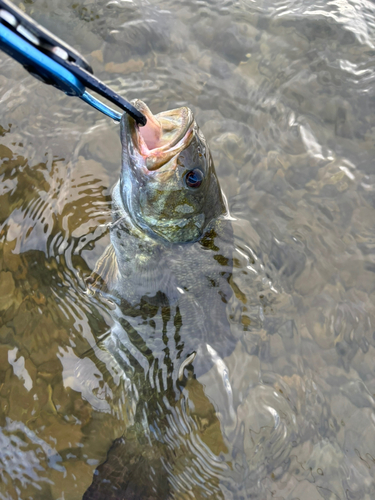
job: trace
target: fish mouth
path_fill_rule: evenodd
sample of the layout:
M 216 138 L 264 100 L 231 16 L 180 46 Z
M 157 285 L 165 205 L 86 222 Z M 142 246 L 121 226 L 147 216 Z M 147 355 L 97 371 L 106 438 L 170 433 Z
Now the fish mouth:
M 146 126 L 140 127 L 132 120 L 132 129 L 131 133 L 133 145 L 144 159 L 147 169 L 151 171 L 158 170 L 189 145 L 193 137 L 194 121 L 194 116 L 189 108 L 183 107 L 163 112 L 154 115 L 143 101 L 139 100 L 135 100 L 131 102 L 138 110 L 146 116 L 147 122 Z

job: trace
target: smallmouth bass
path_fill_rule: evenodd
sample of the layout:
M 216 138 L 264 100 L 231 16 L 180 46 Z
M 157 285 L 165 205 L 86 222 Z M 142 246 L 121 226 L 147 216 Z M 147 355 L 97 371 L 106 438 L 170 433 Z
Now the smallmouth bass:
M 115 324 L 103 347 L 113 355 L 130 381 L 131 395 L 135 402 L 134 417 L 124 436 L 114 443 L 108 454 L 106 462 L 98 467 L 92 484 L 84 496 L 84 500 L 132 498 L 178 498 L 193 493 L 195 498 L 224 498 L 221 487 L 232 475 L 228 446 L 230 429 L 235 427 L 231 388 L 223 358 L 233 351 L 236 342 L 231 333 L 225 307 L 232 296 L 230 282 L 232 263 L 232 230 L 209 148 L 189 109 L 184 107 L 154 115 L 141 100 L 133 103 L 147 118 L 147 126 L 139 128 L 131 117 L 124 115 L 121 121 L 122 167 L 120 179 L 113 191 L 113 221 L 110 232 L 111 243 L 99 260 L 89 282 L 90 289 L 111 301 Z M 199 379 L 209 373 L 209 388 L 205 389 Z M 188 470 L 196 472 L 188 480 L 185 476 Z M 201 476 L 203 464 L 206 470 L 204 481 Z

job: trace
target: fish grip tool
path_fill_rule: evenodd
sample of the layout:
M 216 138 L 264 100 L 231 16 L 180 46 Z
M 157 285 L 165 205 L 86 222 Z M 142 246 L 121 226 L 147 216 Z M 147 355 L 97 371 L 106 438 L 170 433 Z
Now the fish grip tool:
M 0 0 L 0 49 L 23 65 L 28 72 L 40 80 L 57 88 L 70 96 L 76 96 L 116 121 L 120 121 L 122 114 L 116 111 L 96 98 L 85 89 L 87 88 L 94 91 L 130 115 L 139 125 L 144 126 L 147 122 L 146 117 L 131 104 L 101 81 L 94 76 L 92 68 L 82 55 L 36 22 L 7 0 Z

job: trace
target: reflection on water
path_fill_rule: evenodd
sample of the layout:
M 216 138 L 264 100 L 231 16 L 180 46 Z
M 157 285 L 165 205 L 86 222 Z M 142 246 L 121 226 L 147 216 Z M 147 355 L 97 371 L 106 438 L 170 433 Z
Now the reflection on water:
M 161 296 L 128 307 L 87 292 L 85 283 L 108 244 L 108 227 L 111 223 L 110 190 L 119 177 L 121 153 L 118 126 L 84 105 L 33 79 L 17 64 L 0 53 L 0 434 L 0 499 L 72 499 L 125 498 L 342 499 L 372 500 L 375 496 L 374 232 L 375 84 L 375 7 L 366 0 L 309 1 L 297 0 L 231 2 L 112 1 L 84 2 L 31 0 L 20 4 L 26 11 L 86 55 L 98 76 L 129 98 L 142 97 L 154 112 L 189 104 L 211 147 L 220 181 L 230 205 L 232 240 L 214 238 L 215 247 L 206 249 L 202 274 L 210 274 L 209 255 L 219 254 L 226 258 L 221 287 L 225 301 L 213 306 L 196 281 L 197 308 L 180 310 Z M 223 328 L 209 329 L 217 314 Z

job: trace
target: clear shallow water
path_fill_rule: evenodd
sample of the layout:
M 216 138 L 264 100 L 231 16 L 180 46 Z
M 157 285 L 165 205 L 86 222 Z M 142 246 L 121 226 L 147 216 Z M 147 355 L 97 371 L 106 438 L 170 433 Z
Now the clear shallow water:
M 113 326 L 110 307 L 87 294 L 84 281 L 107 245 L 111 188 L 119 176 L 121 151 L 118 126 L 85 105 L 37 82 L 6 56 L 0 54 L 0 183 L 0 499 L 81 499 L 91 482 L 96 467 L 104 461 L 113 443 L 112 453 L 142 481 L 159 485 L 155 498 L 179 498 L 326 499 L 372 499 L 375 495 L 374 235 L 375 81 L 375 10 L 371 2 L 123 2 L 54 2 L 38 1 L 24 3 L 25 11 L 81 51 L 91 62 L 97 75 L 129 98 L 140 97 L 156 112 L 186 104 L 192 108 L 211 148 L 217 171 L 234 219 L 233 273 L 230 283 L 234 294 L 226 309 L 231 331 L 239 343 L 221 360 L 216 360 L 217 369 L 190 380 L 181 389 L 182 399 L 171 403 L 168 421 L 161 430 L 171 429 L 169 446 L 161 447 L 146 418 L 139 422 L 129 381 L 109 353 L 97 347 Z M 228 386 L 217 386 L 222 361 L 233 399 L 228 402 Z M 155 450 L 168 457 L 163 469 L 147 469 L 159 462 Z M 154 332 L 162 331 L 161 313 L 155 317 Z M 152 498 L 148 491 L 133 493 L 133 498 Z M 169 323 L 166 336 L 175 332 Z M 126 447 L 117 440 L 125 435 Z M 196 422 L 187 433 L 187 423 Z

